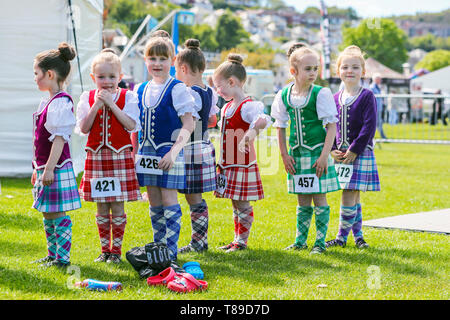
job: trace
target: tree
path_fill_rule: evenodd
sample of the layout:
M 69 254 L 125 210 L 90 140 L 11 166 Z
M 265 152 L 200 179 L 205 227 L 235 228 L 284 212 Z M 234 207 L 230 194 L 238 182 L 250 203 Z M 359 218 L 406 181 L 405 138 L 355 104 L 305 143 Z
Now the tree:
M 428 52 L 435 50 L 440 49 L 450 50 L 450 37 L 442 38 L 444 37 L 438 37 L 432 34 L 426 34 L 426 35 L 414 37 L 408 40 L 407 48 L 410 50 L 417 48 L 423 49 Z
M 219 18 L 216 25 L 216 33 L 215 37 L 218 43 L 218 49 L 222 51 L 235 47 L 242 42 L 249 39 L 249 33 L 245 31 L 238 17 L 234 16 L 230 10 L 226 10 L 226 12 L 222 15 Z
M 375 59 L 394 70 L 402 72 L 402 64 L 407 61 L 408 57 L 406 48 L 407 38 L 405 33 L 392 20 L 383 18 L 379 19 L 363 19 L 358 26 L 354 28 L 349 27 L 343 28 L 343 41 L 339 48 L 341 50 L 350 45 L 356 45 L 362 49 L 367 55 Z
M 227 50 L 221 52 L 221 62 L 226 60 L 229 53 L 237 53 L 243 56 L 243 64 L 247 67 L 252 67 L 256 69 L 275 70 L 276 66 L 273 63 L 274 56 L 275 52 L 274 51 L 264 50 L 252 52 L 245 49 L 241 47 L 237 48 L 234 48 Z
M 200 46 L 202 50 L 209 51 L 216 51 L 218 48 L 218 43 L 215 37 L 216 35 L 216 30 L 210 26 L 206 24 L 198 24 L 200 25 L 188 26 L 180 25 L 180 44 L 184 43 L 186 39 L 193 38 L 200 40 Z
M 415 69 L 417 70 L 423 68 L 429 70 L 427 71 L 432 71 L 437 70 L 450 65 L 450 51 L 448 50 L 436 50 L 430 52 L 420 61 L 416 64 Z

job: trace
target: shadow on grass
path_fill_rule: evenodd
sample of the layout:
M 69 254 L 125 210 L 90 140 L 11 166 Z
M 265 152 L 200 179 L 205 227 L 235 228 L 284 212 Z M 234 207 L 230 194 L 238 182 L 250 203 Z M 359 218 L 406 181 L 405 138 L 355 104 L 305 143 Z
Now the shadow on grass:
M 385 248 L 377 248 L 372 247 L 361 250 L 356 248 L 333 248 L 327 250 L 327 255 L 345 262 L 352 265 L 357 264 L 364 265 L 368 267 L 372 265 L 378 266 L 383 270 L 387 270 L 400 274 L 405 274 L 416 275 L 424 278 L 429 277 L 437 276 L 437 273 L 428 268 L 417 264 L 418 261 L 427 261 L 428 265 L 433 265 L 433 260 L 442 261 L 437 258 L 431 260 L 429 255 L 422 251 L 411 249 Z
M 30 230 L 34 230 L 43 229 L 42 214 L 36 211 L 36 215 L 28 215 L 23 213 L 19 214 L 9 214 L 0 212 L 0 222 L 1 228 L 8 229 Z
M 41 278 L 37 275 L 29 273 L 31 268 L 27 269 L 29 271 L 23 270 L 12 270 L 3 266 L 0 266 L 0 287 L 4 288 L 8 288 L 12 291 L 22 291 L 28 293 L 51 293 L 52 296 L 56 293 L 68 290 L 67 285 L 62 285 L 50 280 Z
M 30 260 L 26 262 L 32 262 L 36 252 L 41 252 L 41 257 L 44 257 L 47 252 L 45 247 L 32 243 L 28 243 L 9 241 L 4 241 L 0 240 L 0 251 L 2 254 L 2 256 L 17 257 L 28 257 Z M 46 236 L 42 235 L 43 239 Z M 29 253 L 25 256 L 24 253 Z M 45 242 L 45 240 L 42 241 Z M 34 259 L 35 260 L 38 258 Z
M 247 249 L 247 250 L 231 253 L 227 253 L 219 251 L 210 251 L 199 254 L 192 254 L 200 261 L 205 261 L 202 264 L 202 269 L 209 279 L 215 279 L 219 277 L 227 276 L 265 285 L 276 285 L 283 286 L 288 276 L 292 276 L 299 277 L 314 273 L 318 270 L 325 270 L 342 271 L 343 267 L 337 267 L 314 256 L 309 256 L 309 252 L 293 252 L 276 249 Z M 183 256 L 180 259 L 186 260 Z

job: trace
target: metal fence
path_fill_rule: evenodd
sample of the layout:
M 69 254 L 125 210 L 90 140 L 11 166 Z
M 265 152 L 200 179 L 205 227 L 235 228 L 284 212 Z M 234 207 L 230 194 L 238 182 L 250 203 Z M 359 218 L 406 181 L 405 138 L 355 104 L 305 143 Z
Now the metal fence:
M 382 124 L 383 130 L 386 137 L 382 139 L 378 130 L 375 136 L 375 141 L 381 143 L 386 142 L 405 143 L 450 144 L 450 96 L 442 94 L 380 94 L 375 96 L 383 99 Z M 265 113 L 270 114 L 271 105 L 276 94 L 267 94 L 260 98 L 265 106 Z

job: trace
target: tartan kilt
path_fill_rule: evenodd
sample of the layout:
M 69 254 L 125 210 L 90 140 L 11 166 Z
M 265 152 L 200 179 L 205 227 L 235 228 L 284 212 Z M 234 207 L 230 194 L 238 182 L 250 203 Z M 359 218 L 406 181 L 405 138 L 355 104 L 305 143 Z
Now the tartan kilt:
M 301 147 L 293 151 L 290 149 L 289 154 L 294 158 L 296 175 L 303 174 L 316 174 L 316 169 L 312 167 L 315 162 L 320 156 L 323 148 L 319 147 L 313 150 L 309 150 L 305 148 Z M 323 174 L 319 179 L 319 192 L 315 193 L 301 193 L 304 194 L 319 194 L 332 192 L 340 190 L 339 181 L 338 181 L 333 159 L 330 154 L 327 159 L 328 167 L 327 174 Z M 294 179 L 292 175 L 288 173 L 287 178 L 288 193 L 295 194 L 294 189 Z
M 353 173 L 351 178 L 349 182 L 344 182 L 340 183 L 341 188 L 347 190 L 372 191 L 380 191 L 380 183 L 374 152 L 367 147 L 360 155 L 358 155 L 353 163 Z M 346 152 L 346 150 L 342 150 L 340 151 Z
M 140 190 L 136 175 L 131 149 L 125 149 L 118 153 L 106 147 L 102 147 L 98 152 L 87 151 L 87 156 L 85 162 L 85 167 L 83 176 L 80 185 L 80 194 L 85 201 L 96 202 L 119 202 L 140 200 L 141 198 Z M 91 179 L 100 178 L 109 178 L 118 178 L 121 186 L 121 195 L 104 197 L 97 197 L 93 198 L 91 195 Z
M 45 169 L 40 169 L 36 170 L 37 174 L 36 178 L 36 182 L 32 190 L 34 200 L 32 207 L 41 212 L 65 212 L 82 208 L 75 175 L 73 169 L 72 163 L 68 162 L 60 168 L 55 167 L 54 174 L 54 182 L 49 186 L 43 186 L 40 180 Z
M 182 149 L 176 159 L 172 168 L 168 171 L 163 171 L 163 175 L 156 175 L 140 173 L 137 173 L 137 176 L 140 186 L 156 186 L 161 188 L 172 189 L 186 189 L 186 177 L 185 172 L 184 153 Z M 155 150 L 153 146 L 149 145 L 145 145 L 139 149 L 138 154 L 142 155 L 164 157 L 165 154 L 171 150 L 171 146 L 163 146 Z
M 178 190 L 180 193 L 189 194 L 202 193 L 216 190 L 216 171 L 215 150 L 213 144 L 210 142 L 199 142 L 201 143 L 190 144 L 184 148 L 184 155 L 186 175 L 186 188 Z
M 219 166 L 218 167 L 217 175 L 222 174 L 226 176 L 227 180 L 226 187 L 223 194 L 221 194 L 216 190 L 213 194 L 218 198 L 228 198 L 233 200 L 246 201 L 256 201 L 264 198 L 263 186 L 262 183 L 258 166 L 256 163 L 248 167 L 231 167 L 223 168 Z

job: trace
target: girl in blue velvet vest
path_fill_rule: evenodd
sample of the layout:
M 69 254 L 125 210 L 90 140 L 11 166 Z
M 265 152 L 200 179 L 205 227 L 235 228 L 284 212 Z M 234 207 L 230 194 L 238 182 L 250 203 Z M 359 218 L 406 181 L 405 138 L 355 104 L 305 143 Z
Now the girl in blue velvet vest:
M 201 194 L 216 190 L 216 172 L 215 149 L 208 136 L 208 126 L 216 123 L 216 114 L 221 111 L 216 105 L 218 98 L 214 90 L 203 83 L 202 75 L 206 65 L 205 57 L 200 49 L 200 42 L 196 39 L 188 39 L 185 43 L 185 48 L 178 53 L 175 62 L 176 78 L 182 81 L 188 86 L 195 101 L 195 107 L 200 117 L 196 124 L 194 132 L 192 134 L 189 142 L 184 149 L 186 174 L 187 183 L 186 188 L 178 190 L 184 194 L 190 208 L 190 212 L 192 229 L 191 240 L 189 244 L 179 249 L 179 253 L 191 252 L 192 251 L 200 252 L 208 249 L 208 244 L 207 237 L 209 217 L 208 206 Z
M 145 63 L 151 80 L 137 86 L 137 92 L 139 97 L 140 119 L 142 128 L 138 136 L 138 150 L 135 156 L 136 170 L 140 186 L 146 186 L 150 205 L 150 214 L 153 230 L 154 241 L 166 243 L 170 251 L 172 260 L 176 262 L 179 235 L 181 224 L 181 208 L 178 202 L 177 191 L 186 187 L 186 180 L 183 148 L 189 140 L 194 128 L 194 122 L 193 115 L 199 117 L 194 108 L 194 100 L 185 84 L 170 76 L 170 69 L 174 62 L 175 56 L 174 46 L 170 39 L 161 37 L 155 37 L 150 39 L 145 48 Z

